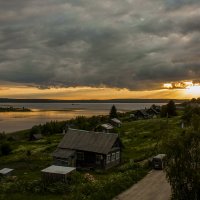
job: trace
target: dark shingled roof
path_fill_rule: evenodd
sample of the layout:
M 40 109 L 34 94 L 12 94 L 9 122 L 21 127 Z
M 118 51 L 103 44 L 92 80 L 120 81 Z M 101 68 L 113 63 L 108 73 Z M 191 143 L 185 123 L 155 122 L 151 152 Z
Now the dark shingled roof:
M 75 154 L 75 151 L 73 150 L 63 149 L 59 148 L 55 150 L 52 154 L 53 157 L 63 158 L 67 158 Z
M 110 151 L 118 138 L 118 135 L 113 133 L 106 133 L 92 132 L 81 130 L 72 129 L 68 129 L 68 131 L 58 146 L 58 148 L 65 149 L 77 150 L 93 152 L 97 153 L 106 154 Z

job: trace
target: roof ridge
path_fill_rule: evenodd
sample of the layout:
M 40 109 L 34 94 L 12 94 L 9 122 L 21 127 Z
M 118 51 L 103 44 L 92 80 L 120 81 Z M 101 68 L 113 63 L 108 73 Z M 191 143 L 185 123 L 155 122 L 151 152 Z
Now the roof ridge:
M 80 129 L 76 129 L 71 128 L 67 129 L 70 130 L 74 131 L 72 130 L 77 131 L 84 132 L 91 133 L 102 134 L 107 135 L 111 134 L 109 135 L 119 135 L 116 133 L 107 133 L 101 132 L 89 131 Z
M 58 147 L 59 148 L 67 149 L 78 150 L 90 151 L 98 153 L 107 154 L 110 150 L 116 141 L 119 136 L 118 134 L 112 133 L 104 133 L 88 131 L 76 129 L 68 129 L 69 132 L 65 134 L 63 138 L 59 144 Z

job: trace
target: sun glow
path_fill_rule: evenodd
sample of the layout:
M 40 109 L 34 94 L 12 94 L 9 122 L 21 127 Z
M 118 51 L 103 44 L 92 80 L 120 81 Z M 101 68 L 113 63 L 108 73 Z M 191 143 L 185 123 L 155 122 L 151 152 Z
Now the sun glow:
M 195 84 L 191 81 L 179 81 L 181 82 L 177 82 L 167 83 L 163 84 L 163 87 L 166 89 L 185 89 L 189 87 L 193 87 Z
M 175 90 L 180 92 L 184 98 L 195 98 L 200 97 L 200 82 L 190 81 L 179 81 L 181 82 L 177 82 L 167 83 L 163 84 L 163 88 L 165 89 L 172 90 L 176 91 Z
M 173 87 L 172 83 L 166 83 L 162 85 L 164 86 L 163 87 L 167 89 L 173 88 Z
M 196 96 L 196 97 L 200 96 L 200 84 L 194 84 L 194 85 L 186 87 L 186 93 L 190 95 Z

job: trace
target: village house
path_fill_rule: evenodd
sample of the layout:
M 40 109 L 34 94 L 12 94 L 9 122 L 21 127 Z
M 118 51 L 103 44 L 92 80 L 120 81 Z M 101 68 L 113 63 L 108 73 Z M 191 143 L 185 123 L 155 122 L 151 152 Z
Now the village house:
M 121 160 L 121 152 L 122 144 L 118 136 L 118 134 L 110 133 L 91 132 L 82 130 L 72 129 L 69 128 L 67 132 L 64 136 L 62 140 L 53 154 L 52 154 L 55 166 L 56 165 L 72 167 L 80 168 L 97 169 L 107 169 L 120 164 Z
M 114 118 L 110 120 L 110 123 L 114 126 L 119 128 L 120 126 L 121 128 L 122 123 L 119 119 L 115 118 Z
M 161 106 L 153 104 L 151 107 L 153 109 L 159 113 L 160 115 L 161 110 Z
M 138 110 L 134 113 L 135 119 L 139 120 L 140 119 L 149 119 L 150 117 L 151 116 L 147 113 L 147 109 L 141 109 L 143 110 Z
M 158 111 L 151 107 L 152 108 L 147 109 L 146 113 L 147 111 L 147 113 L 150 117 L 151 118 L 157 118 L 158 117 L 160 113 Z
M 152 118 L 156 118 L 160 115 L 161 109 L 161 107 L 156 105 L 152 105 L 149 109 L 146 108 L 144 109 L 133 111 L 134 112 L 130 114 L 130 118 L 134 120 L 148 119 Z
M 112 125 L 108 123 L 104 124 L 102 124 L 98 125 L 95 129 L 95 131 L 107 133 L 111 133 L 112 132 L 114 128 L 113 125 Z

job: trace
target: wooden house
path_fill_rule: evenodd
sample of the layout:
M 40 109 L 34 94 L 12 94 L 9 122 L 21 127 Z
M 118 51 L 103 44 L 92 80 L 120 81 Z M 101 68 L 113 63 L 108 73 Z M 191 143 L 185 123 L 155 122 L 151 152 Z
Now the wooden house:
M 112 124 L 106 123 L 104 124 L 98 125 L 95 129 L 95 131 L 107 133 L 111 133 L 112 132 L 114 128 Z
M 137 110 L 134 114 L 135 118 L 138 119 L 149 119 L 150 117 L 151 116 L 147 113 L 147 109 L 143 109 L 141 110 Z
M 158 117 L 160 113 L 155 109 L 151 107 L 152 108 L 147 109 L 146 113 L 147 111 L 147 113 L 150 117 L 151 118 L 157 118 Z
M 161 106 L 153 104 L 151 107 L 152 108 L 160 114 L 161 110 Z
M 81 130 L 71 129 L 69 128 L 67 133 L 64 136 L 57 149 L 52 155 L 54 160 L 54 164 L 57 165 L 73 167 L 81 168 L 98 169 L 107 169 L 120 164 L 121 160 L 121 152 L 122 144 L 117 134 L 112 133 L 92 132 Z
M 114 118 L 110 120 L 111 125 L 115 126 L 113 127 L 119 127 L 117 128 L 121 127 L 122 123 L 119 119 L 115 118 Z

